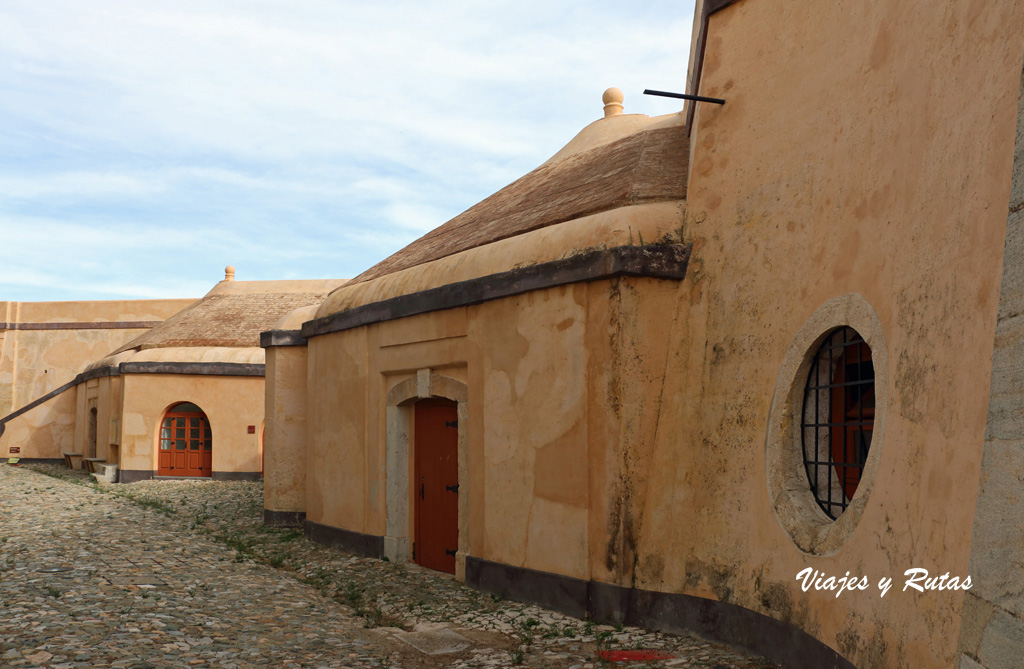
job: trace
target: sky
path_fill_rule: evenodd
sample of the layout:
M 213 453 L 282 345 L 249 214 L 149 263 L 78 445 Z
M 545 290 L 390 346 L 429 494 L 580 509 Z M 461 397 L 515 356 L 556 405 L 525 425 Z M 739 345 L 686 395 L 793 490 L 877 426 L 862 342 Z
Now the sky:
M 601 92 L 613 85 L 624 90 L 626 113 L 665 114 L 680 110 L 679 101 L 642 95 L 643 89 L 684 90 L 693 12 L 693 0 L 632 3 L 597 0 L 460 0 L 363 2 L 308 0 L 95 0 L 4 0 L 0 5 L 0 301 L 200 297 L 222 278 L 225 265 L 235 265 L 238 280 L 350 278 L 544 162 L 586 125 L 602 117 Z

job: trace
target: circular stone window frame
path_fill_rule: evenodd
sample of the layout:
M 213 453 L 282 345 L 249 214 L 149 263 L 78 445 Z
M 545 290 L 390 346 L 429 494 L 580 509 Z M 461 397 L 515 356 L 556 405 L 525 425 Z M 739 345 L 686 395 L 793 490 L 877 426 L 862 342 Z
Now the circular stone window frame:
M 798 331 L 787 351 L 780 370 L 770 409 L 765 448 L 767 483 L 774 513 L 779 523 L 800 550 L 810 555 L 825 556 L 837 552 L 849 538 L 861 519 L 874 483 L 883 448 L 888 402 L 888 356 L 883 327 L 875 311 L 862 295 L 848 294 L 830 300 L 819 307 Z M 821 509 L 815 498 L 805 469 L 801 433 L 805 388 L 812 363 L 823 342 L 835 329 L 849 326 L 858 332 L 871 349 L 875 375 L 875 415 L 871 443 L 857 490 L 844 513 L 834 520 Z

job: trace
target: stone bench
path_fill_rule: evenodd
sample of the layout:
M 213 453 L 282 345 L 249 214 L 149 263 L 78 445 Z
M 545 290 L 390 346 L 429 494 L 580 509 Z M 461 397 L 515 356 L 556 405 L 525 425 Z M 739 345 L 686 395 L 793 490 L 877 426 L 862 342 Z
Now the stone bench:
M 82 463 L 84 468 L 90 473 L 96 473 L 96 464 L 101 464 L 105 462 L 105 458 L 82 458 Z
M 95 471 L 90 475 L 98 482 L 113 483 L 117 483 L 117 477 L 118 465 L 102 462 L 94 464 Z
M 62 454 L 66 465 L 69 469 L 77 469 L 81 468 L 82 453 L 63 452 Z

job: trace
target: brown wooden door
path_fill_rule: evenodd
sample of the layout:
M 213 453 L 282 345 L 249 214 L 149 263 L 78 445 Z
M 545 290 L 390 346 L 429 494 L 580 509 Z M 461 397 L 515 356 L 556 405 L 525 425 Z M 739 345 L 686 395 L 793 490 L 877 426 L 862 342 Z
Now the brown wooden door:
M 158 470 L 158 475 L 169 476 L 212 476 L 212 434 L 207 417 L 201 412 L 172 412 L 165 415 L 161 425 Z
M 415 519 L 414 558 L 417 563 L 428 568 L 450 573 L 455 572 L 455 554 L 458 544 L 458 432 L 456 403 L 449 400 L 431 399 L 418 402 L 415 406 L 414 444 L 415 456 Z

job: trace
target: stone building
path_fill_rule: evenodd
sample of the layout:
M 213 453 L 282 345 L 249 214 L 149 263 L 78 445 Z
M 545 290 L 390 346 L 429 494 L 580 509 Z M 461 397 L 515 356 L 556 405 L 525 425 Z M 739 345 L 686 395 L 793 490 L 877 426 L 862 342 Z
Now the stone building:
M 234 281 L 234 269 L 228 266 L 225 278 L 199 301 L 86 368 L 77 396 L 78 416 L 98 411 L 100 424 L 110 425 L 110 438 L 100 441 L 107 449 L 99 456 L 120 467 L 119 481 L 130 482 L 157 476 L 211 477 L 215 479 L 256 479 L 263 473 L 264 354 L 259 345 L 259 333 L 273 325 L 281 316 L 301 306 L 318 303 L 344 280 L 304 281 Z
M 116 466 L 109 471 L 114 480 L 129 482 L 158 476 L 227 479 L 257 479 L 263 472 L 264 351 L 259 347 L 259 333 L 273 326 L 280 317 L 300 306 L 320 303 L 329 292 L 345 281 L 234 281 L 234 269 L 229 267 L 223 280 L 201 299 L 159 302 L 165 320 L 119 322 L 100 331 L 135 334 L 117 339 L 107 335 L 89 349 L 75 343 L 68 337 L 23 343 L 22 359 L 65 360 L 61 378 L 72 377 L 50 390 L 34 383 L 22 372 L 16 385 L 16 410 L 0 418 L 4 430 L 0 443 L 7 454 L 31 459 L 59 459 L 67 453 L 99 462 Z M 62 311 L 94 319 L 107 312 L 134 313 L 151 306 L 150 301 L 63 303 Z M 44 332 L 72 333 L 82 338 L 80 322 Z M 26 303 L 22 312 L 44 309 L 41 305 Z
M 171 474 L 247 479 L 266 469 L 266 522 L 302 524 L 310 537 L 369 555 L 414 561 L 491 592 L 598 619 L 690 631 L 744 645 L 789 667 L 1016 667 L 1024 653 L 1024 383 L 1024 5 L 1016 0 L 780 3 L 769 0 L 698 0 L 686 92 L 714 98 L 661 118 L 623 113 L 620 93 L 605 92 L 605 114 L 537 169 L 348 282 L 221 282 L 199 302 L 8 304 L 0 335 L 0 453 L 50 459 L 70 450 L 119 464 L 123 481 Z
M 1018 0 L 782 3 L 765 0 L 698 1 L 687 92 L 715 98 L 662 118 L 621 114 L 621 97 L 607 92 L 604 118 L 587 127 L 547 163 L 332 292 L 320 305 L 294 311 L 261 337 L 267 352 L 266 522 L 303 523 L 309 536 L 367 554 L 421 563 L 485 590 L 600 619 L 695 631 L 749 647 L 790 667 L 1016 667 L 1024 653 L 1024 524 L 1019 505 L 1024 481 L 1022 351 L 1024 128 L 1021 112 L 1024 6 Z M 915 590 L 903 583 L 924 569 L 942 589 Z M 866 590 L 817 589 L 849 575 Z
M 193 303 L 193 299 L 172 300 L 75 301 L 71 302 L 0 302 L 0 457 L 25 457 L 60 460 L 62 451 L 72 451 L 82 438 L 76 438 L 75 403 L 75 379 L 84 366 L 104 356 Z

